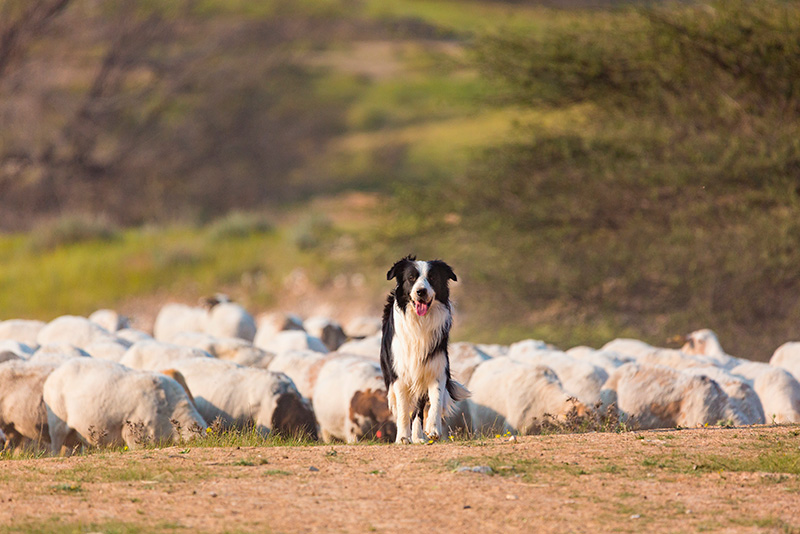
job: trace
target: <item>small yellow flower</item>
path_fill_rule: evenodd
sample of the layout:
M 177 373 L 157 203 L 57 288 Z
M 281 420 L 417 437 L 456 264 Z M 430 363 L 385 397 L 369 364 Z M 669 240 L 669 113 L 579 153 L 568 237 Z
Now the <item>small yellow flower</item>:
M 212 431 L 213 430 L 209 427 L 207 427 L 206 431 L 207 433 L 211 433 Z
M 502 437 L 498 434 L 496 434 L 495 438 L 499 438 Z
M 128 451 L 129 449 L 127 445 L 125 445 L 123 449 L 124 451 Z

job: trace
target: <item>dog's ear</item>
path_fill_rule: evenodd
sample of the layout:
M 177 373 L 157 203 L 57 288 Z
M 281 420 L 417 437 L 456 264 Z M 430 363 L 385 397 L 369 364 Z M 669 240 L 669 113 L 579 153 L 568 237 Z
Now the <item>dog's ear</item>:
M 457 278 L 452 268 L 448 264 L 443 261 L 439 260 L 435 260 L 431 262 L 432 267 L 439 270 L 444 276 L 453 281 L 457 281 Z
M 387 280 L 391 280 L 398 277 L 402 275 L 403 271 L 408 263 L 415 261 L 416 257 L 410 255 L 396 262 L 392 267 L 387 273 Z

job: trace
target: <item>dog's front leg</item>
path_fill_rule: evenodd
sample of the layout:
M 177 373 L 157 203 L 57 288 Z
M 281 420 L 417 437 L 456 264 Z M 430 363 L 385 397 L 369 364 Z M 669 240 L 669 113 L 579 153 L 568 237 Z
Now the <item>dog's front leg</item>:
M 442 421 L 443 405 L 444 399 L 443 397 L 445 381 L 437 381 L 429 387 L 428 394 L 430 406 L 425 421 L 425 432 L 429 440 L 439 440 L 442 436 Z
M 396 409 L 396 424 L 397 428 L 396 443 L 411 443 L 410 399 L 407 391 L 396 382 L 391 386 L 394 391 L 394 397 Z

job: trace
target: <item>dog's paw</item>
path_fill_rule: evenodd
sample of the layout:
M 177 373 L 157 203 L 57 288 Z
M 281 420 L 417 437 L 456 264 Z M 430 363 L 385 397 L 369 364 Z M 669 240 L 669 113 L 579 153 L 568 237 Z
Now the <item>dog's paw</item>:
M 397 443 L 406 445 L 411 443 L 411 441 L 406 437 L 401 437 L 397 442 Z
M 434 442 L 439 440 L 440 436 L 438 432 L 434 431 L 432 432 L 426 432 L 426 436 L 429 442 Z

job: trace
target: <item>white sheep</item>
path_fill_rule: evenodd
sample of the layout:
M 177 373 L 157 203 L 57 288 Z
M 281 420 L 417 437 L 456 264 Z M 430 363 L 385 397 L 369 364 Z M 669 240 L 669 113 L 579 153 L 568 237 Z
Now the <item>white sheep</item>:
M 325 354 L 309 350 L 300 350 L 279 353 L 272 360 L 268 368 L 271 371 L 284 373 L 291 379 L 302 396 L 308 399 L 313 399 L 315 384 L 319 373 L 324 364 L 330 359 L 338 357 L 337 353 Z
M 33 363 L 59 365 L 65 361 L 75 358 L 86 358 L 91 357 L 86 351 L 68 344 L 57 344 L 53 345 L 47 345 L 39 347 L 27 360 Z
M 220 359 L 232 361 L 241 365 L 266 369 L 276 355 L 255 347 L 249 342 L 241 338 L 220 338 L 207 334 L 191 332 L 179 334 L 173 338 L 173 344 L 199 349 L 207 352 L 212 356 Z
M 189 358 L 212 358 L 211 354 L 199 349 L 151 340 L 146 340 L 135 343 L 127 351 L 119 363 L 133 369 L 156 370 L 170 368 L 172 362 Z
M 211 305 L 206 323 L 205 333 L 220 338 L 239 338 L 251 342 L 254 340 L 257 330 L 255 320 L 251 314 L 243 307 L 236 303 L 228 301 L 220 301 Z
M 131 345 L 139 341 L 149 340 L 153 340 L 154 338 L 145 332 L 134 328 L 124 328 L 119 330 L 114 333 L 117 338 L 123 340 Z
M 261 339 L 257 336 L 254 345 L 259 348 L 279 355 L 284 352 L 309 350 L 322 353 L 330 352 L 321 340 L 311 335 L 304 331 L 292 330 L 288 330 L 279 332 L 269 339 Z
M 268 312 L 259 315 L 257 319 L 257 330 L 256 335 L 253 341 L 255 346 L 260 346 L 270 340 L 280 332 L 288 330 L 304 330 L 302 319 L 295 314 L 280 312 Z
M 107 309 L 101 309 L 92 313 L 88 318 L 91 321 L 99 325 L 109 332 L 114 333 L 122 329 L 130 328 L 130 319 L 127 317 L 113 310 Z
M 603 368 L 587 362 L 575 359 L 561 351 L 548 349 L 536 349 L 530 346 L 524 347 L 516 344 L 511 346 L 508 356 L 509 359 L 535 365 L 541 365 L 549 368 L 556 373 L 564 390 L 571 395 L 575 397 L 586 406 L 593 406 L 600 402 L 600 392 L 608 377 L 608 373 Z
M 32 348 L 38 347 L 37 337 L 40 331 L 46 324 L 45 322 L 36 320 L 14 319 L 4 321 L 0 321 L 0 340 L 13 340 L 24 344 Z
M 208 319 L 208 310 L 201 308 L 175 303 L 168 303 L 162 307 L 156 317 L 153 328 L 153 336 L 156 340 L 167 343 L 171 343 L 174 336 L 184 332 L 205 332 Z
M 636 363 L 627 363 L 616 370 L 610 375 L 601 393 L 604 407 L 615 405 L 619 411 L 621 419 L 641 429 L 668 428 L 679 426 L 690 427 L 708 424 L 716 424 L 721 421 L 731 421 L 737 425 L 747 424 L 747 417 L 737 412 L 725 393 L 717 383 L 707 376 L 696 376 L 663 366 L 643 365 Z
M 720 343 L 716 334 L 710 329 L 701 329 L 692 332 L 686 336 L 686 342 L 681 349 L 683 353 L 691 355 L 700 355 L 711 359 L 714 365 L 727 369 L 731 369 L 744 361 L 727 354 L 724 350 Z
M 617 338 L 607 343 L 600 348 L 601 351 L 615 353 L 625 357 L 629 357 L 636 359 L 641 356 L 649 354 L 656 350 L 656 347 L 642 341 L 636 339 L 624 338 Z
M 787 342 L 777 348 L 770 359 L 769 364 L 775 367 L 779 367 L 784 369 L 791 373 L 796 379 L 800 380 L 800 342 Z
M 0 340 L 0 354 L 5 353 L 12 353 L 20 359 L 27 359 L 34 353 L 36 349 L 27 345 L 27 344 L 11 340 Z
M 264 436 L 273 431 L 292 436 L 302 433 L 316 440 L 317 432 L 313 409 L 302 397 L 289 377 L 284 374 L 240 366 L 232 362 L 210 358 L 193 358 L 172 362 L 172 368 L 182 373 L 194 397 L 198 410 L 209 424 L 218 419 L 225 427 L 254 428 Z
M 451 376 L 456 380 L 462 384 L 468 384 L 474 371 L 477 366 L 492 358 L 473 344 L 464 342 L 458 342 L 449 344 L 448 348 Z
M 765 420 L 765 413 L 760 397 L 754 388 L 752 382 L 725 370 L 723 368 L 710 366 L 712 367 L 690 367 L 682 370 L 683 373 L 698 376 L 707 376 L 716 382 L 722 389 L 728 397 L 730 405 L 735 412 L 740 414 L 742 424 L 746 425 L 763 424 Z
M 585 346 L 577 346 L 565 351 L 569 356 L 580 361 L 584 361 L 603 368 L 609 374 L 615 369 L 628 362 L 633 361 L 633 357 L 621 355 L 617 353 L 603 350 L 598 350 Z
M 180 384 L 171 378 L 157 372 L 133 370 L 114 362 L 84 358 L 75 358 L 62 364 L 52 372 L 44 383 L 43 396 L 47 409 L 51 449 L 54 454 L 79 445 L 104 446 L 126 446 L 133 448 L 149 443 L 162 443 L 190 439 L 204 432 L 206 424 Z
M 338 353 L 343 354 L 359 355 L 368 358 L 377 362 L 380 360 L 382 337 L 381 333 L 360 339 L 356 339 L 348 341 L 341 345 L 337 350 Z
M 41 329 L 37 337 L 37 343 L 42 346 L 56 344 L 69 344 L 83 349 L 90 344 L 100 342 L 118 343 L 128 345 L 123 341 L 118 339 L 101 326 L 84 317 L 67 315 L 56 318 Z
M 21 448 L 31 443 L 38 444 L 49 444 L 50 440 L 47 423 L 47 413 L 43 397 L 43 383 L 54 369 L 55 365 L 33 363 L 21 360 L 0 363 L 0 428 L 5 432 L 9 446 Z
M 392 443 L 395 439 L 396 426 L 387 402 L 386 390 L 380 366 L 376 362 L 355 356 L 335 358 L 326 362 L 319 372 L 313 394 L 315 400 L 315 414 L 320 427 L 322 439 L 327 442 L 337 439 L 350 443 L 354 443 L 362 439 L 382 439 Z
M 555 373 L 547 367 L 531 365 L 506 358 L 493 358 L 479 365 L 475 370 L 469 384 L 472 395 L 467 401 L 473 431 L 479 433 L 511 431 L 523 434 L 535 432 L 552 417 L 559 421 L 563 421 L 572 413 L 582 417 L 586 412 L 585 407 L 565 391 Z
M 800 385 L 793 375 L 784 369 L 760 362 L 746 361 L 731 370 L 731 374 L 738 376 L 747 381 L 755 391 L 761 401 L 766 423 L 793 423 L 800 422 Z
M 382 319 L 377 316 L 359 316 L 348 321 L 344 329 L 345 332 L 350 339 L 360 339 L 376 335 L 380 336 L 382 329 Z
M 307 319 L 303 324 L 304 328 L 310 335 L 320 339 L 329 351 L 336 351 L 341 345 L 347 341 L 347 336 L 339 323 L 329 318 L 318 316 Z

